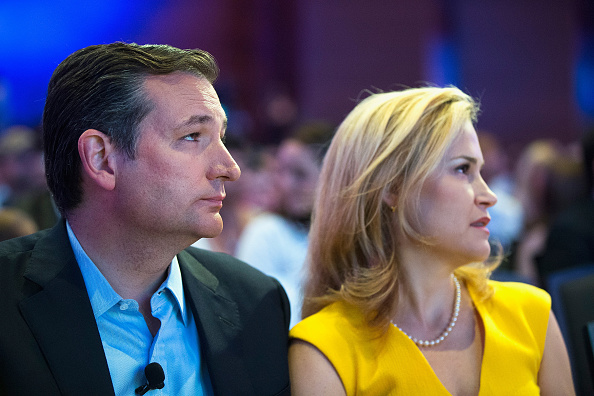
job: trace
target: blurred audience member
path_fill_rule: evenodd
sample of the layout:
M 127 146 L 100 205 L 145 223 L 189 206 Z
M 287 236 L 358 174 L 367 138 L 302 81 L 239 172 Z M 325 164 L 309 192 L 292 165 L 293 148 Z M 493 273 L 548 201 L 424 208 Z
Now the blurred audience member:
M 40 134 L 34 129 L 24 126 L 13 126 L 3 131 L 0 137 L 0 206 L 16 207 L 28 214 L 35 222 L 39 229 L 49 228 L 55 224 L 59 216 L 46 184 Z
M 542 276 L 537 268 L 536 258 L 544 248 L 551 221 L 560 211 L 583 197 L 585 189 L 582 176 L 582 160 L 574 156 L 568 148 L 562 146 L 559 142 L 551 140 L 537 140 L 528 145 L 518 160 L 516 173 L 517 181 L 516 195 L 522 204 L 524 216 L 524 222 L 521 234 L 516 243 L 513 254 L 512 263 L 516 272 L 527 279 L 532 283 L 539 284 Z
M 0 211 L 0 241 L 2 241 L 18 237 L 29 235 L 38 231 L 38 228 L 35 222 L 24 212 L 18 209 L 12 208 L 2 208 Z
M 46 189 L 43 190 L 35 190 L 26 195 L 20 197 L 18 201 L 14 203 L 14 207 L 18 208 L 28 214 L 35 222 L 40 230 L 53 227 L 61 216 L 55 205 L 50 192 Z
M 14 203 L 18 198 L 27 193 L 33 188 L 32 183 L 37 180 L 36 175 L 39 173 L 44 176 L 42 159 L 36 155 L 41 151 L 36 149 L 37 143 L 37 136 L 33 129 L 23 126 L 13 126 L 2 132 L 0 136 L 0 161 L 1 199 L 3 205 L 9 205 Z
M 509 251 L 514 240 L 516 240 L 522 228 L 523 218 L 522 206 L 519 200 L 515 198 L 513 194 L 514 186 L 514 179 L 512 174 L 509 169 L 509 160 L 506 152 L 501 146 L 500 142 L 494 134 L 484 131 L 479 131 L 478 134 L 479 141 L 485 161 L 485 165 L 482 169 L 481 173 L 484 179 L 490 187 L 497 197 L 497 205 L 490 209 L 491 220 L 489 228 L 491 232 L 491 240 L 495 243 L 500 243 L 505 253 Z
M 300 319 L 302 271 L 307 249 L 310 219 L 315 191 L 323 157 L 334 132 L 334 127 L 324 122 L 313 121 L 304 124 L 297 128 L 292 136 L 283 141 L 279 146 L 276 157 L 276 173 L 271 179 L 278 194 L 279 202 L 275 212 L 263 213 L 253 219 L 245 228 L 238 242 L 236 256 L 269 275 L 273 276 L 279 280 L 288 294 L 292 310 L 291 327 Z
M 296 100 L 287 87 L 281 84 L 272 84 L 268 89 L 261 106 L 263 113 L 263 125 L 252 138 L 260 143 L 278 145 L 288 137 L 298 124 L 299 109 Z
M 584 136 L 582 140 L 583 159 L 586 188 L 586 193 L 584 199 L 568 202 L 567 208 L 557 215 L 552 222 L 542 252 L 537 259 L 537 268 L 542 279 L 546 279 L 552 272 L 581 265 L 594 263 L 594 129 L 590 129 Z
M 228 79 L 217 81 L 217 91 L 223 108 L 228 118 L 226 134 L 226 145 L 232 138 L 234 142 L 247 139 L 253 134 L 254 126 L 254 121 L 251 113 L 241 106 L 237 87 L 233 78 Z

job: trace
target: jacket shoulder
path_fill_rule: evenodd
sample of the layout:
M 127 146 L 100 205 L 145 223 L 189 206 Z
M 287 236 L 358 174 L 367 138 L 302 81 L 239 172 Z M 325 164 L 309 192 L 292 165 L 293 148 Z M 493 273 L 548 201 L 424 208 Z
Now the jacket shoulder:
M 47 234 L 48 230 L 43 230 L 30 235 L 15 238 L 7 240 L 0 242 L 0 259 L 4 259 L 6 256 L 17 253 L 23 253 L 31 251 L 35 246 L 38 240 L 46 234 Z
M 215 252 L 198 248 L 190 247 L 182 251 L 188 254 L 198 262 L 192 263 L 190 260 L 189 265 L 192 266 L 201 265 L 213 275 L 221 281 L 227 281 L 235 283 L 248 284 L 275 286 L 278 282 L 273 278 L 265 274 L 241 260 L 238 259 L 228 254 L 219 252 Z

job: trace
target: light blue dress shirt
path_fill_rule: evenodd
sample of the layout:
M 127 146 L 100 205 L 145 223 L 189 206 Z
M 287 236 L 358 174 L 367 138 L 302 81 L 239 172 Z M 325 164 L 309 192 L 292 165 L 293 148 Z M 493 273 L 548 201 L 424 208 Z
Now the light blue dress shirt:
M 165 375 L 165 387 L 160 390 L 150 390 L 145 396 L 162 395 L 213 395 L 206 368 L 202 366 L 198 334 L 192 312 L 186 304 L 179 265 L 176 257 L 172 260 L 167 278 L 151 299 L 151 308 L 153 316 L 161 321 L 160 329 L 153 338 L 139 309 L 138 303 L 132 299 L 124 299 L 117 294 L 85 252 L 67 222 L 68 235 L 77 261 L 81 270 L 98 327 L 116 395 L 133 396 L 136 388 L 146 383 L 144 369 L 150 362 L 158 362 L 163 368 Z

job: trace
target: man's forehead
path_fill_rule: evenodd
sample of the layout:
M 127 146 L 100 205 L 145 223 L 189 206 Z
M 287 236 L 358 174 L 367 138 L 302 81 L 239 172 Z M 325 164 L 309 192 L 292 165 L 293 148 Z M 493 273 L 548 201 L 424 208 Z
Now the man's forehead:
M 183 72 L 175 72 L 170 74 L 160 75 L 150 75 L 146 77 L 143 82 L 143 89 L 150 99 L 157 100 L 170 99 L 173 97 L 181 97 L 191 95 L 200 97 L 205 101 L 211 102 L 220 105 L 218 96 L 213 86 L 206 78 L 195 75 L 191 73 Z
M 182 71 L 175 71 L 170 73 L 164 74 L 149 74 L 144 78 L 145 83 L 157 82 L 158 83 L 171 84 L 184 83 L 189 80 L 195 80 L 200 82 L 206 85 L 212 86 L 212 84 L 205 78 L 201 76 L 194 73 Z
M 220 120 L 225 128 L 227 124 L 227 119 L 215 89 L 209 81 L 202 77 L 187 72 L 175 72 L 167 75 L 147 76 L 144 82 L 144 88 L 147 98 L 159 109 L 172 113 L 185 109 L 184 115 L 178 115 L 177 127 L 199 125 L 203 125 Z

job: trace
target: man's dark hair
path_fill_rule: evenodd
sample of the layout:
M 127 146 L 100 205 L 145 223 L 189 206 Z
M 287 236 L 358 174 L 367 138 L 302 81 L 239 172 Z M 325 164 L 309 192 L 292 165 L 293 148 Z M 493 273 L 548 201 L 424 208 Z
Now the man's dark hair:
M 90 46 L 74 52 L 58 65 L 50 80 L 43 116 L 43 140 L 46 176 L 49 188 L 61 213 L 76 207 L 82 201 L 81 163 L 78 151 L 78 139 L 85 130 L 96 129 L 110 136 L 113 144 L 130 158 L 134 158 L 138 136 L 138 125 L 153 108 L 143 89 L 145 79 L 152 75 L 164 75 L 179 71 L 190 73 L 214 83 L 218 75 L 218 69 L 215 59 L 208 52 L 200 50 L 184 50 L 165 45 L 142 45 L 117 42 L 111 44 Z

